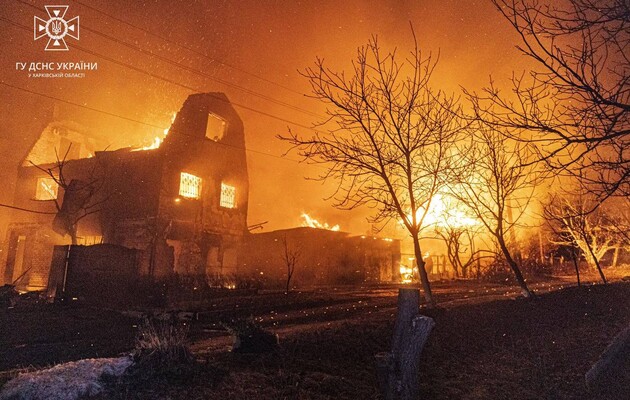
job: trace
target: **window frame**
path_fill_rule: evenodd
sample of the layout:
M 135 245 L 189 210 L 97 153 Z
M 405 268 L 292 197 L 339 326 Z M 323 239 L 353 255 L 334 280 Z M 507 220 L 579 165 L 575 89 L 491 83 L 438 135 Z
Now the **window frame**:
M 59 189 L 60 187 L 58 182 L 54 178 L 50 177 L 38 177 L 36 183 L 35 193 L 34 198 L 35 201 L 54 201 L 58 199 L 59 195 Z M 42 184 L 45 181 L 52 182 L 54 185 L 54 197 L 52 197 L 52 193 L 47 190 Z M 50 195 L 45 198 L 40 198 L 39 194 L 44 194 L 44 193 Z
M 214 142 L 218 142 L 222 140 L 226 136 L 228 129 L 228 121 L 217 114 L 209 112 L 207 118 L 205 132 L 205 138 Z M 211 118 L 219 121 L 222 125 L 222 132 L 214 137 L 208 137 L 208 131 Z
M 200 177 L 185 171 L 181 171 L 179 175 L 179 181 L 178 196 L 188 199 L 195 200 L 201 199 L 203 184 L 203 179 Z M 196 184 L 193 184 L 192 181 L 196 181 Z M 191 190 L 192 186 L 195 190 Z M 186 183 L 186 180 L 191 181 Z
M 237 209 L 237 199 L 236 186 L 223 182 L 221 182 L 220 189 L 219 206 L 224 209 Z M 232 192 L 224 196 L 224 191 Z

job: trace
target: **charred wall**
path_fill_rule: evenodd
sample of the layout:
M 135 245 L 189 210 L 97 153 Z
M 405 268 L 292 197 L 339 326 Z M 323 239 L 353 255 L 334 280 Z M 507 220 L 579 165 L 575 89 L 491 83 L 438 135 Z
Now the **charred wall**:
M 234 271 L 236 267 L 236 256 L 247 228 L 247 214 L 249 185 L 247 169 L 243 123 L 225 95 L 221 93 L 208 93 L 188 96 L 161 148 L 164 152 L 165 162 L 163 170 L 164 190 L 160 196 L 160 214 L 172 218 L 168 239 L 175 249 L 175 258 L 184 260 L 178 266 L 183 273 L 191 273 L 196 270 L 200 273 L 215 273 L 221 271 Z M 177 190 L 182 171 L 201 178 L 201 193 L 199 198 L 187 198 L 180 195 Z M 222 185 L 228 185 L 235 190 L 233 207 L 222 206 Z
M 140 273 L 161 277 L 176 272 L 190 274 L 204 274 L 212 270 L 236 269 L 236 256 L 247 228 L 248 182 L 243 123 L 226 96 L 220 93 L 194 94 L 185 101 L 161 148 L 136 152 L 131 149 L 98 152 L 91 158 L 66 161 L 62 169 L 66 183 L 75 180 L 93 183 L 94 190 L 88 215 L 79 222 L 77 236 L 102 243 L 114 244 L 141 251 L 138 259 Z M 37 213 L 13 212 L 7 234 L 8 245 L 2 278 L 7 282 L 20 272 L 28 270 L 24 286 L 38 288 L 45 287 L 54 245 L 70 244 L 70 240 L 63 230 L 54 200 L 35 200 L 38 179 L 47 177 L 45 170 L 56 166 L 50 165 L 19 167 L 14 203 Z M 182 172 L 200 179 L 199 195 L 193 198 L 181 194 Z M 71 197 L 60 188 L 56 197 L 64 215 L 68 214 L 65 209 L 73 209 Z M 232 188 L 232 202 L 225 207 L 222 191 L 225 184 Z
M 372 237 L 352 236 L 346 233 L 312 228 L 297 228 L 257 234 L 250 234 L 245 237 L 243 250 L 239 258 L 239 267 L 238 274 L 244 276 L 250 275 L 257 276 L 262 274 L 268 280 L 285 280 L 287 273 L 283 257 L 285 243 L 290 252 L 297 252 L 298 256 L 294 278 L 296 285 L 329 284 L 345 284 L 369 282 L 391 281 L 398 272 L 400 260 L 400 241 Z

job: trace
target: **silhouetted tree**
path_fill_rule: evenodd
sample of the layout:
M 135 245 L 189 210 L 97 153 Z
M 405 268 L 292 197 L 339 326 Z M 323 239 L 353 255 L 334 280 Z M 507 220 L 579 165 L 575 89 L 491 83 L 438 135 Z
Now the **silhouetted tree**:
M 477 227 L 463 226 L 441 226 L 436 228 L 436 233 L 443 241 L 447 250 L 447 257 L 454 271 L 455 277 L 470 278 L 469 272 L 470 268 L 476 264 L 479 259 L 483 258 L 482 254 L 484 250 L 476 248 L 474 239 L 475 235 L 478 231 Z
M 544 215 L 551 229 L 557 234 L 553 242 L 560 245 L 568 246 L 575 249 L 579 249 L 578 254 L 583 253 L 589 267 L 597 270 L 603 282 L 607 282 L 600 262 L 603 256 L 609 251 L 624 246 L 624 236 L 629 228 L 620 217 L 617 209 L 610 209 L 594 200 L 591 196 L 579 194 L 567 196 L 555 196 L 545 205 Z
M 561 172 L 580 176 L 585 187 L 601 196 L 630 194 L 630 162 L 628 155 L 630 132 L 630 51 L 630 3 L 626 0 L 571 0 L 547 3 L 533 0 L 492 0 L 498 9 L 510 23 L 520 38 L 519 50 L 538 64 L 535 71 L 512 78 L 512 89 L 509 94 L 501 93 L 493 83 L 481 93 L 468 93 L 478 117 L 513 138 L 535 144 L 538 157 L 555 173 Z
M 68 162 L 67 157 L 70 151 L 71 147 L 70 145 L 64 155 L 61 158 L 56 150 L 56 161 L 51 165 L 47 166 L 31 164 L 48 175 L 63 191 L 63 199 L 61 202 L 57 196 L 53 199 L 57 212 L 53 222 L 53 228 L 57 233 L 70 235 L 72 244 L 78 244 L 78 236 L 77 232 L 79 223 L 83 218 L 100 211 L 100 207 L 108 198 L 96 196 L 101 190 L 105 180 L 98 176 L 97 165 L 97 161 L 95 160 L 90 171 L 85 171 L 87 179 L 70 179 L 66 173 L 66 169 Z
M 435 234 L 444 242 L 447 252 L 446 256 L 453 269 L 455 277 L 469 278 L 469 268 L 474 265 L 481 258 L 484 251 L 476 247 L 475 238 L 483 228 L 470 212 L 466 212 L 466 206 L 448 194 L 444 193 L 440 195 L 441 206 L 439 210 L 432 211 L 436 219 L 434 229 Z
M 530 201 L 535 187 L 536 175 L 534 167 L 527 165 L 528 152 L 526 147 L 516 142 L 511 144 L 498 132 L 490 127 L 480 126 L 474 132 L 471 140 L 468 144 L 462 143 L 460 156 L 461 168 L 457 179 L 452 182 L 450 194 L 467 207 L 470 211 L 482 224 L 487 232 L 495 239 L 499 249 L 515 276 L 524 296 L 530 297 L 534 294 L 529 290 L 512 250 L 516 243 L 509 243 L 508 233 L 512 233 L 516 223 L 521 217 Z
M 286 235 L 282 239 L 282 259 L 286 267 L 287 271 L 286 291 L 285 294 L 289 294 L 291 286 L 290 286 L 293 275 L 294 275 L 295 269 L 301 253 L 301 248 L 289 244 Z
M 459 107 L 455 99 L 431 88 L 430 80 L 437 62 L 431 55 L 424 57 L 418 48 L 414 33 L 415 47 L 403 62 L 398 62 L 396 51 L 382 53 L 375 36 L 364 46 L 359 49 L 350 74 L 335 72 L 325 66 L 323 59 L 317 58 L 314 67 L 307 68 L 303 74 L 310 82 L 314 98 L 328 104 L 326 122 L 319 125 L 322 130 L 328 122 L 336 126 L 308 137 L 290 131 L 288 136 L 280 137 L 294 145 L 305 159 L 323 165 L 327 171 L 318 178 L 325 180 L 334 180 L 339 185 L 333 197 L 336 207 L 350 209 L 364 205 L 376 208 L 378 212 L 369 221 L 379 223 L 395 219 L 403 224 L 413 240 L 415 257 L 426 300 L 430 305 L 434 304 L 429 279 L 425 269 L 419 239 L 419 234 L 433 197 L 444 185 L 451 160 L 452 145 L 461 127 L 458 117 Z

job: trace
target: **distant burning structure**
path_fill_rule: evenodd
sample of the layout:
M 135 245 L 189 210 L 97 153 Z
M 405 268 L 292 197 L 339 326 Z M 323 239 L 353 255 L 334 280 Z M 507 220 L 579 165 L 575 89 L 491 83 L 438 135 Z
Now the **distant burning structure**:
M 283 281 L 286 277 L 286 267 L 282 257 L 285 244 L 298 255 L 297 258 L 294 282 L 298 285 L 329 284 L 353 284 L 369 282 L 383 282 L 400 281 L 399 272 L 401 257 L 399 240 L 367 236 L 356 236 L 337 230 L 307 227 L 294 228 L 248 235 L 245 240 L 242 254 L 239 258 L 239 273 L 252 276 L 262 275 L 267 279 L 274 281 Z

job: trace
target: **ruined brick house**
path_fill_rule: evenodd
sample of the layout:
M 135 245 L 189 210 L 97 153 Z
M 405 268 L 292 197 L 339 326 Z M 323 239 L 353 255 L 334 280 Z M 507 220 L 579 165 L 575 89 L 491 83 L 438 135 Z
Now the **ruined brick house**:
M 14 212 L 7 230 L 7 245 L 2 277 L 6 283 L 23 276 L 18 283 L 19 289 L 36 290 L 47 287 L 54 245 L 70 244 L 70 236 L 74 236 L 78 244 L 110 244 L 138 250 L 138 270 L 143 275 L 159 277 L 175 272 L 184 274 L 227 273 L 236 271 L 238 249 L 247 230 L 248 179 L 245 151 L 244 129 L 241 119 L 222 92 L 190 95 L 183 105 L 162 144 L 155 149 L 141 150 L 127 148 L 114 151 L 94 151 L 94 145 L 78 127 L 62 122 L 51 123 L 44 131 L 19 168 L 14 204 L 41 213 Z M 41 169 L 55 168 L 54 162 L 60 154 L 65 156 L 62 173 L 67 186 L 60 186 Z M 78 220 L 74 234 L 71 227 Z

